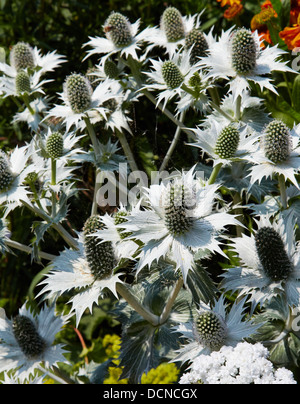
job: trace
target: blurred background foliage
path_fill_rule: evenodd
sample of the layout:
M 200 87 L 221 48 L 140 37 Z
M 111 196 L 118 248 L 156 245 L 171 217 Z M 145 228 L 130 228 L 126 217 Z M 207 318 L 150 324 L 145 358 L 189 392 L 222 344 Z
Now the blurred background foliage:
M 103 24 L 111 11 L 119 11 L 128 17 L 132 23 L 140 18 L 142 29 L 149 25 L 158 25 L 164 9 L 169 5 L 176 7 L 185 15 L 198 13 L 205 9 L 202 19 L 202 28 L 206 33 L 213 27 L 216 34 L 230 27 L 235 23 L 249 27 L 252 17 L 260 11 L 260 0 L 246 0 L 244 13 L 239 18 L 238 22 L 229 21 L 223 17 L 224 11 L 218 1 L 194 0 L 174 0 L 169 3 L 158 0 L 132 0 L 128 2 L 121 0 L 103 0 L 94 2 L 90 0 L 0 0 L 0 47 L 4 48 L 8 59 L 10 48 L 19 41 L 23 41 L 39 48 L 45 53 L 54 50 L 67 57 L 68 62 L 49 77 L 55 80 L 46 86 L 47 94 L 52 97 L 52 102 L 57 101 L 57 93 L 62 91 L 62 84 L 68 74 L 75 72 L 84 73 L 99 60 L 95 57 L 82 62 L 87 50 L 82 45 L 88 41 L 89 36 L 103 36 Z M 164 116 L 145 100 L 141 99 L 140 103 L 135 103 L 131 112 L 133 137 L 128 138 L 134 151 L 140 168 L 148 171 L 154 170 L 167 151 L 175 130 Z M 31 262 L 31 257 L 18 251 L 13 255 L 7 255 L 0 260 L 0 307 L 4 307 L 9 317 L 15 315 L 28 296 L 30 297 L 32 281 L 37 282 L 42 265 Z M 83 346 L 71 326 L 67 328 L 61 338 L 73 343 L 72 358 L 75 362 L 99 358 L 99 348 L 94 342 L 108 334 L 120 334 L 119 324 L 108 314 L 113 306 L 108 296 L 95 311 L 94 316 L 87 315 L 81 326 L 81 337 L 88 342 L 89 348 Z M 30 140 L 32 135 L 26 126 L 11 124 L 12 117 L 17 111 L 17 107 L 11 99 L 0 100 L 0 147 L 7 151 Z M 83 166 L 78 174 L 82 181 L 77 185 L 87 190 L 73 198 L 70 210 L 70 226 L 77 230 L 81 230 L 83 223 L 89 215 L 93 192 L 93 174 L 89 167 Z M 31 230 L 32 222 L 36 219 L 26 209 L 16 209 L 10 217 L 10 228 L 13 239 L 29 246 L 33 240 Z M 191 167 L 199 157 L 192 148 L 182 147 L 187 139 L 182 135 L 182 143 L 177 146 L 181 153 L 175 153 L 168 169 Z M 57 255 L 57 245 L 62 249 L 62 240 L 58 239 L 56 233 L 46 235 L 43 244 L 44 250 Z M 110 136 L 101 131 L 98 136 L 106 137 Z M 187 119 L 192 119 L 195 125 L 195 116 L 188 116 Z M 215 265 L 218 266 L 218 257 L 214 257 Z

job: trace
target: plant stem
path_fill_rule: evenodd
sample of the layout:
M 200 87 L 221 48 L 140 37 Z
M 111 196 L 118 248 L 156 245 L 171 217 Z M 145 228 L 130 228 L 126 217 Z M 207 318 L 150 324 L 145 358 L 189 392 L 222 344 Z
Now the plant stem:
M 146 97 L 159 109 L 164 113 L 164 115 L 168 117 L 175 125 L 180 127 L 182 131 L 189 135 L 193 135 L 193 132 L 189 130 L 166 108 L 163 108 L 163 105 L 161 104 L 156 105 L 156 100 L 155 98 L 148 90 L 144 89 L 143 92 Z
M 88 116 L 87 115 L 84 119 L 90 138 L 91 139 L 94 150 L 96 157 L 96 161 L 98 158 L 101 154 L 96 135 L 93 125 L 92 125 Z
M 236 120 L 232 117 L 229 115 L 224 111 L 219 106 L 213 102 L 211 102 L 211 106 L 218 112 L 222 115 L 228 120 L 231 122 L 235 122 Z
M 177 126 L 177 127 L 173 140 L 167 153 L 159 170 L 161 172 L 166 168 L 173 153 L 177 145 L 181 134 L 182 128 L 181 126 Z M 185 112 L 182 112 L 179 120 L 180 120 L 181 123 L 183 123 L 185 115 Z
M 52 223 L 52 224 L 54 228 L 62 237 L 68 244 L 71 247 L 77 250 L 78 248 L 78 244 L 76 240 L 70 235 L 60 223 L 54 223 L 52 222 L 52 218 L 48 216 L 45 212 L 38 208 L 26 202 L 21 200 L 22 204 L 30 210 L 35 214 L 40 217 L 48 223 Z
M 43 367 L 39 365 L 37 368 L 39 370 L 44 374 L 48 376 L 54 380 L 55 381 L 63 385 L 74 384 L 75 384 L 75 382 L 68 378 L 60 374 L 58 375 L 54 367 L 54 370 L 50 370 L 50 369 L 47 370 L 43 368 Z
M 242 99 L 241 95 L 239 95 L 236 102 L 236 117 L 237 121 L 239 121 L 241 117 L 241 107 Z
M 30 113 L 30 114 L 34 116 L 35 114 L 35 112 L 31 106 L 30 103 L 29 97 L 27 93 L 24 93 L 22 97 L 23 100 L 25 105 L 28 109 Z
M 54 186 L 56 185 L 56 159 L 52 158 L 51 159 L 51 185 Z M 56 214 L 56 204 L 57 200 L 56 198 L 56 194 L 52 189 L 52 217 L 55 218 Z
M 93 216 L 97 214 L 98 208 L 97 198 L 97 194 L 100 188 L 101 182 L 99 182 L 98 178 L 101 172 L 101 170 L 97 168 L 96 167 L 95 176 L 95 184 L 94 191 L 92 208 L 91 212 L 91 216 Z
M 285 183 L 285 179 L 284 175 L 280 174 L 278 180 L 279 182 L 279 186 L 281 198 L 281 202 L 284 209 L 287 209 L 288 204 L 287 203 L 287 196 Z
M 141 305 L 141 304 L 137 299 L 129 290 L 124 284 L 119 283 L 116 285 L 117 291 L 127 302 L 131 307 L 147 321 L 154 326 L 156 326 L 160 324 L 160 317 L 150 312 Z
M 160 317 L 159 325 L 160 324 L 162 324 L 166 322 L 169 317 L 171 311 L 175 301 L 184 283 L 182 278 L 180 278 L 176 283 L 174 288 L 166 305 Z
M 22 244 L 18 242 L 8 239 L 5 242 L 5 244 L 9 247 L 16 249 L 17 249 L 26 253 L 31 254 L 32 252 L 32 248 L 28 246 Z M 40 257 L 49 261 L 51 261 L 55 259 L 57 257 L 54 255 L 50 254 L 40 251 L 39 254 Z
M 210 177 L 208 181 L 208 185 L 210 185 L 214 184 L 219 173 L 222 167 L 222 163 L 217 164 L 215 167 L 214 167 Z

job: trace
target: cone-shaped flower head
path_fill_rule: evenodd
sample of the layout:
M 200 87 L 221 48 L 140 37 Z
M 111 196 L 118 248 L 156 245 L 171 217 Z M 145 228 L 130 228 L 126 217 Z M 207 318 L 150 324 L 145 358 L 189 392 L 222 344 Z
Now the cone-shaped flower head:
M 202 31 L 198 28 L 193 28 L 187 35 L 185 39 L 185 46 L 187 50 L 191 49 L 190 58 L 190 62 L 192 65 L 198 62 L 200 60 L 197 58 L 206 56 L 208 48 L 208 43 Z
M 46 151 L 49 157 L 53 159 L 57 159 L 63 156 L 64 152 L 64 140 L 62 134 L 58 132 L 52 132 L 48 137 L 46 143 Z
M 17 94 L 26 93 L 30 93 L 31 91 L 30 78 L 27 72 L 25 71 L 19 71 L 16 77 L 15 82 L 16 90 Z
M 226 331 L 227 329 L 225 321 L 217 314 L 212 311 L 205 311 L 200 313 L 194 325 L 196 337 L 199 343 L 212 351 L 218 351 L 225 344 L 227 333 Z
M 87 78 L 80 74 L 74 73 L 67 77 L 64 86 L 66 95 L 69 103 L 73 112 L 78 114 L 82 113 L 88 109 L 89 109 L 91 104 L 92 88 Z
M 44 351 L 46 347 L 46 343 L 42 337 L 40 336 L 36 327 L 32 320 L 28 317 L 23 315 L 19 315 L 14 318 L 12 325 L 14 336 L 20 348 L 26 357 L 30 359 L 33 359 L 41 356 Z
M 162 75 L 164 80 L 166 84 L 169 88 L 174 89 L 178 87 L 183 83 L 184 79 L 184 77 L 177 66 L 173 61 L 167 61 L 163 63 L 162 68 Z
M 256 66 L 257 52 L 257 46 L 254 38 L 250 30 L 242 28 L 235 32 L 232 41 L 232 63 L 233 67 L 237 73 L 242 75 L 246 75 L 252 72 Z
M 11 171 L 9 162 L 7 156 L 2 152 L 0 152 L 0 193 L 5 191 L 9 188 L 12 183 L 14 179 L 14 177 Z
M 121 14 L 117 12 L 112 12 L 106 21 L 104 25 L 104 29 L 107 38 L 113 42 L 115 46 L 120 47 L 127 46 L 132 43 L 133 39 L 131 31 L 130 23 L 129 23 L 127 18 Z
M 282 122 L 278 120 L 273 120 L 266 128 L 264 138 L 264 146 L 265 156 L 270 160 L 275 163 L 279 163 L 283 162 L 287 160 L 290 154 L 291 146 L 291 142 L 290 131 L 288 127 Z
M 190 212 L 193 207 L 193 197 L 190 190 L 186 189 L 183 184 L 178 183 L 176 184 L 170 184 L 166 193 L 165 200 L 165 224 L 170 233 L 174 236 L 181 235 L 185 233 L 190 229 L 193 224 L 194 220 Z
M 14 45 L 11 51 L 10 56 L 10 61 L 12 66 L 14 66 L 17 71 L 28 68 L 32 69 L 35 67 L 33 50 L 29 44 L 23 42 L 19 42 L 15 45 Z
M 240 137 L 239 132 L 236 128 L 231 125 L 230 125 L 226 127 L 225 127 L 220 133 L 217 140 L 215 148 L 215 152 L 219 155 L 220 158 L 225 159 L 233 158 L 238 148 Z
M 111 242 L 103 242 L 102 244 L 100 239 L 93 234 L 97 231 L 103 229 L 104 225 L 99 215 L 95 215 L 88 218 L 84 226 L 83 232 L 84 236 L 84 244 L 85 252 L 88 264 L 95 279 L 100 280 L 106 277 L 111 275 L 116 263 L 115 259 L 113 246 Z
M 104 65 L 104 72 L 106 76 L 112 79 L 114 79 L 118 78 L 119 74 L 119 70 L 116 64 L 112 61 L 108 59 L 106 59 Z
M 283 241 L 281 237 L 276 230 L 270 227 L 262 227 L 257 231 L 255 238 L 255 244 L 258 255 L 264 271 L 267 276 L 276 282 L 286 280 L 293 271 L 293 265 L 290 260 L 285 249 Z
M 174 7 L 168 7 L 164 12 L 161 19 L 161 27 L 164 31 L 168 41 L 171 42 L 175 42 L 181 39 L 185 36 L 185 33 L 184 26 L 181 13 Z
M 127 220 L 128 212 L 121 210 L 119 210 L 114 216 L 114 224 L 117 226 L 127 222 Z M 121 239 L 123 240 L 126 238 L 131 236 L 133 234 L 130 232 L 123 232 L 124 229 L 123 229 L 119 227 L 117 228 L 118 234 L 119 234 Z

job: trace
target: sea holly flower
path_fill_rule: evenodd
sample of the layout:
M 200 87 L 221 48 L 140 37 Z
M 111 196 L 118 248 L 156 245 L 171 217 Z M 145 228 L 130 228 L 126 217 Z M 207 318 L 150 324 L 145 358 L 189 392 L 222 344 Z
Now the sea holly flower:
M 246 299 L 235 302 L 229 311 L 227 311 L 227 305 L 223 294 L 211 307 L 205 304 L 201 304 L 193 322 L 182 324 L 176 327 L 176 331 L 180 333 L 187 342 L 177 352 L 178 354 L 173 361 L 184 363 L 188 361 L 192 362 L 201 355 L 208 355 L 213 352 L 218 351 L 225 346 L 235 346 L 240 342 L 254 334 L 261 325 L 255 325 L 249 320 L 244 320 L 246 307 L 244 306 Z
M 51 271 L 45 276 L 48 278 L 41 282 L 40 285 L 45 285 L 39 295 L 47 293 L 47 298 L 51 298 L 59 296 L 66 292 L 74 289 L 75 296 L 68 301 L 72 304 L 71 313 L 75 312 L 77 326 L 86 308 L 92 312 L 93 303 L 97 304 L 104 291 L 108 289 L 118 298 L 116 287 L 117 283 L 123 283 L 120 279 L 121 273 L 115 273 L 121 258 L 116 256 L 116 251 L 111 241 L 100 243 L 98 238 L 94 234 L 98 230 L 102 229 L 104 226 L 99 216 L 91 216 L 86 222 L 82 233 L 79 234 L 77 251 L 65 249 L 51 264 Z
M 28 149 L 28 145 L 20 148 L 16 147 L 9 157 L 3 152 L 0 153 L 0 205 L 6 208 L 6 214 L 7 214 L 18 206 L 22 206 L 22 201 L 29 202 L 29 197 L 28 199 L 29 192 L 23 184 L 26 177 L 31 171 L 35 171 L 35 166 L 26 164 L 29 158 Z
M 152 262 L 157 261 L 162 257 L 167 257 L 174 261 L 175 269 L 181 271 L 185 282 L 189 271 L 193 271 L 194 259 L 194 253 L 200 250 L 204 253 L 217 252 L 222 254 L 219 237 L 227 225 L 239 223 L 234 216 L 224 212 L 216 212 L 214 208 L 216 200 L 220 197 L 217 195 L 218 185 L 209 185 L 201 186 L 199 180 L 195 179 L 194 167 L 189 172 L 177 177 L 172 181 L 166 184 L 154 185 L 147 189 L 144 202 L 149 209 L 133 211 L 127 218 L 127 222 L 122 223 L 125 231 L 133 234 L 128 238 L 140 240 L 144 244 L 138 257 L 139 261 L 137 272 L 146 266 L 151 266 Z
M 55 336 L 59 333 L 67 320 L 65 317 L 56 317 L 54 307 L 46 307 L 42 308 L 39 314 L 34 314 L 26 308 L 26 303 L 19 311 L 19 314 L 10 320 L 5 316 L 5 311 L 1 308 L 0 315 L 0 371 L 5 372 L 14 371 L 16 378 L 23 382 L 31 376 L 42 364 L 47 369 L 51 369 L 60 362 L 67 362 L 64 356 L 66 352 L 61 344 L 54 345 Z
M 140 25 L 140 20 L 138 20 L 132 24 L 129 21 L 125 16 L 118 12 L 112 12 L 105 22 L 103 27 L 106 37 L 89 37 L 90 41 L 83 46 L 91 46 L 93 48 L 87 52 L 88 54 L 86 57 L 96 54 L 101 54 L 105 55 L 104 58 L 107 58 L 116 53 L 120 53 L 120 57 L 124 55 L 127 59 L 130 55 L 134 60 L 139 60 L 139 57 L 137 53 L 141 48 L 142 44 L 147 41 L 153 29 L 149 27 L 138 33 Z
M 287 62 L 283 62 L 279 59 L 285 52 L 278 48 L 278 45 L 261 49 L 261 40 L 256 30 L 254 33 L 244 28 L 236 30 L 232 28 L 227 31 L 223 32 L 218 42 L 213 43 L 209 48 L 209 55 L 200 59 L 198 65 L 209 69 L 209 76 L 215 79 L 222 79 L 229 80 L 230 89 L 235 100 L 242 95 L 244 91 L 249 90 L 250 86 L 249 82 L 253 82 L 259 85 L 262 90 L 266 88 L 272 92 L 278 94 L 270 76 L 273 71 L 290 72 L 295 73 L 292 69 L 287 66 Z
M 249 300 L 253 306 L 253 310 L 259 304 L 262 306 L 274 297 L 278 295 L 284 296 L 289 305 L 298 307 L 300 303 L 300 263 L 299 246 L 295 239 L 295 219 L 291 216 L 285 221 L 281 218 L 277 221 L 271 222 L 268 216 L 259 218 L 257 231 L 249 237 L 245 235 L 232 241 L 234 250 L 241 261 L 241 267 L 226 269 L 221 286 L 227 291 L 238 291 L 240 296 L 249 296 Z
M 109 81 L 102 82 L 94 91 L 88 79 L 80 73 L 74 73 L 69 76 L 66 79 L 63 86 L 63 93 L 59 94 L 62 101 L 63 101 L 63 105 L 55 105 L 49 112 L 46 117 L 46 119 L 50 117 L 61 118 L 66 125 L 67 130 L 68 132 L 73 125 L 78 129 L 83 130 L 86 126 L 84 120 L 86 118 L 92 119 L 98 121 L 106 117 L 106 109 L 102 104 L 115 96 L 110 91 Z
M 200 32 L 201 26 L 200 18 L 202 13 L 191 16 L 182 16 L 179 10 L 171 6 L 166 8 L 161 17 L 160 27 L 156 27 L 151 33 L 153 35 L 149 37 L 149 41 L 152 44 L 148 46 L 148 49 L 152 49 L 156 46 L 162 47 L 166 49 L 166 52 L 171 58 L 180 47 L 186 47 L 186 50 L 194 49 L 190 55 L 190 62 L 193 63 L 198 56 L 203 56 L 203 52 L 207 49 L 207 45 L 209 46 L 212 41 L 212 34 L 206 35 L 207 34 Z
M 299 188 L 298 182 L 295 176 L 300 168 L 300 152 L 299 145 L 300 125 L 296 126 L 291 130 L 280 120 L 272 120 L 265 128 L 264 132 L 260 137 L 260 141 L 257 145 L 256 150 L 249 155 L 249 160 L 253 165 L 250 171 L 250 177 L 251 183 L 260 182 L 265 177 L 271 177 L 275 174 L 284 176 L 285 180 L 290 180 L 295 186 Z
M 215 166 L 221 163 L 223 165 L 230 165 L 234 162 L 241 161 L 247 158 L 248 154 L 256 149 L 254 145 L 258 136 L 256 135 L 249 136 L 247 128 L 242 129 L 238 129 L 236 124 L 230 124 L 225 126 L 221 125 L 216 121 L 211 121 L 211 127 L 205 127 L 203 130 L 199 128 L 195 129 L 191 129 L 194 133 L 194 138 L 195 142 L 189 145 L 200 148 L 204 152 L 208 153 L 213 161 L 213 165 Z
M 47 72 L 51 72 L 65 61 L 65 58 L 54 51 L 43 56 L 38 48 L 33 48 L 27 43 L 23 42 L 19 42 L 13 46 L 10 55 L 10 64 L 0 63 L 0 70 L 4 73 L 0 80 L 0 86 L 4 96 L 18 96 L 24 93 L 32 94 L 38 92 L 43 94 L 42 86 L 52 80 L 44 80 L 40 81 L 42 76 Z
M 152 72 L 145 72 L 151 81 L 143 87 L 151 91 L 152 90 L 158 90 L 157 105 L 163 102 L 163 108 L 165 108 L 168 101 L 175 97 L 179 98 L 177 110 L 179 113 L 191 107 L 192 107 L 203 112 L 208 110 L 209 106 L 209 99 L 206 94 L 207 90 L 211 86 L 206 77 L 206 76 L 190 65 L 190 50 L 186 52 L 174 54 L 172 58 L 166 61 L 150 59 L 152 66 Z

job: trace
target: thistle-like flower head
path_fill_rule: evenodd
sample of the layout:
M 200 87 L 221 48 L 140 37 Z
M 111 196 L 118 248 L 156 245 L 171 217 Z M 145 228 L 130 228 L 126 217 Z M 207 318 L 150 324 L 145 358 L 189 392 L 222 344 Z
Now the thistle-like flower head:
M 65 93 L 72 110 L 76 113 L 80 114 L 90 108 L 91 102 L 91 98 L 93 91 L 90 83 L 88 79 L 81 74 L 74 73 L 67 77 L 64 85 Z
M 162 29 L 165 33 L 166 37 L 169 42 L 176 42 L 181 39 L 185 37 L 185 31 L 182 16 L 178 9 L 174 7 L 168 7 L 164 12 L 161 18 L 161 27 Z
M 118 12 L 112 12 L 106 21 L 104 25 L 104 30 L 107 38 L 112 41 L 115 46 L 121 48 L 127 46 L 131 44 L 133 39 L 131 31 L 131 26 L 128 20 L 125 16 Z
M 34 54 L 32 47 L 27 43 L 23 42 L 18 42 L 17 44 L 13 46 L 10 55 L 10 60 L 11 66 L 12 66 L 18 71 L 25 69 L 34 69 L 35 65 Z

